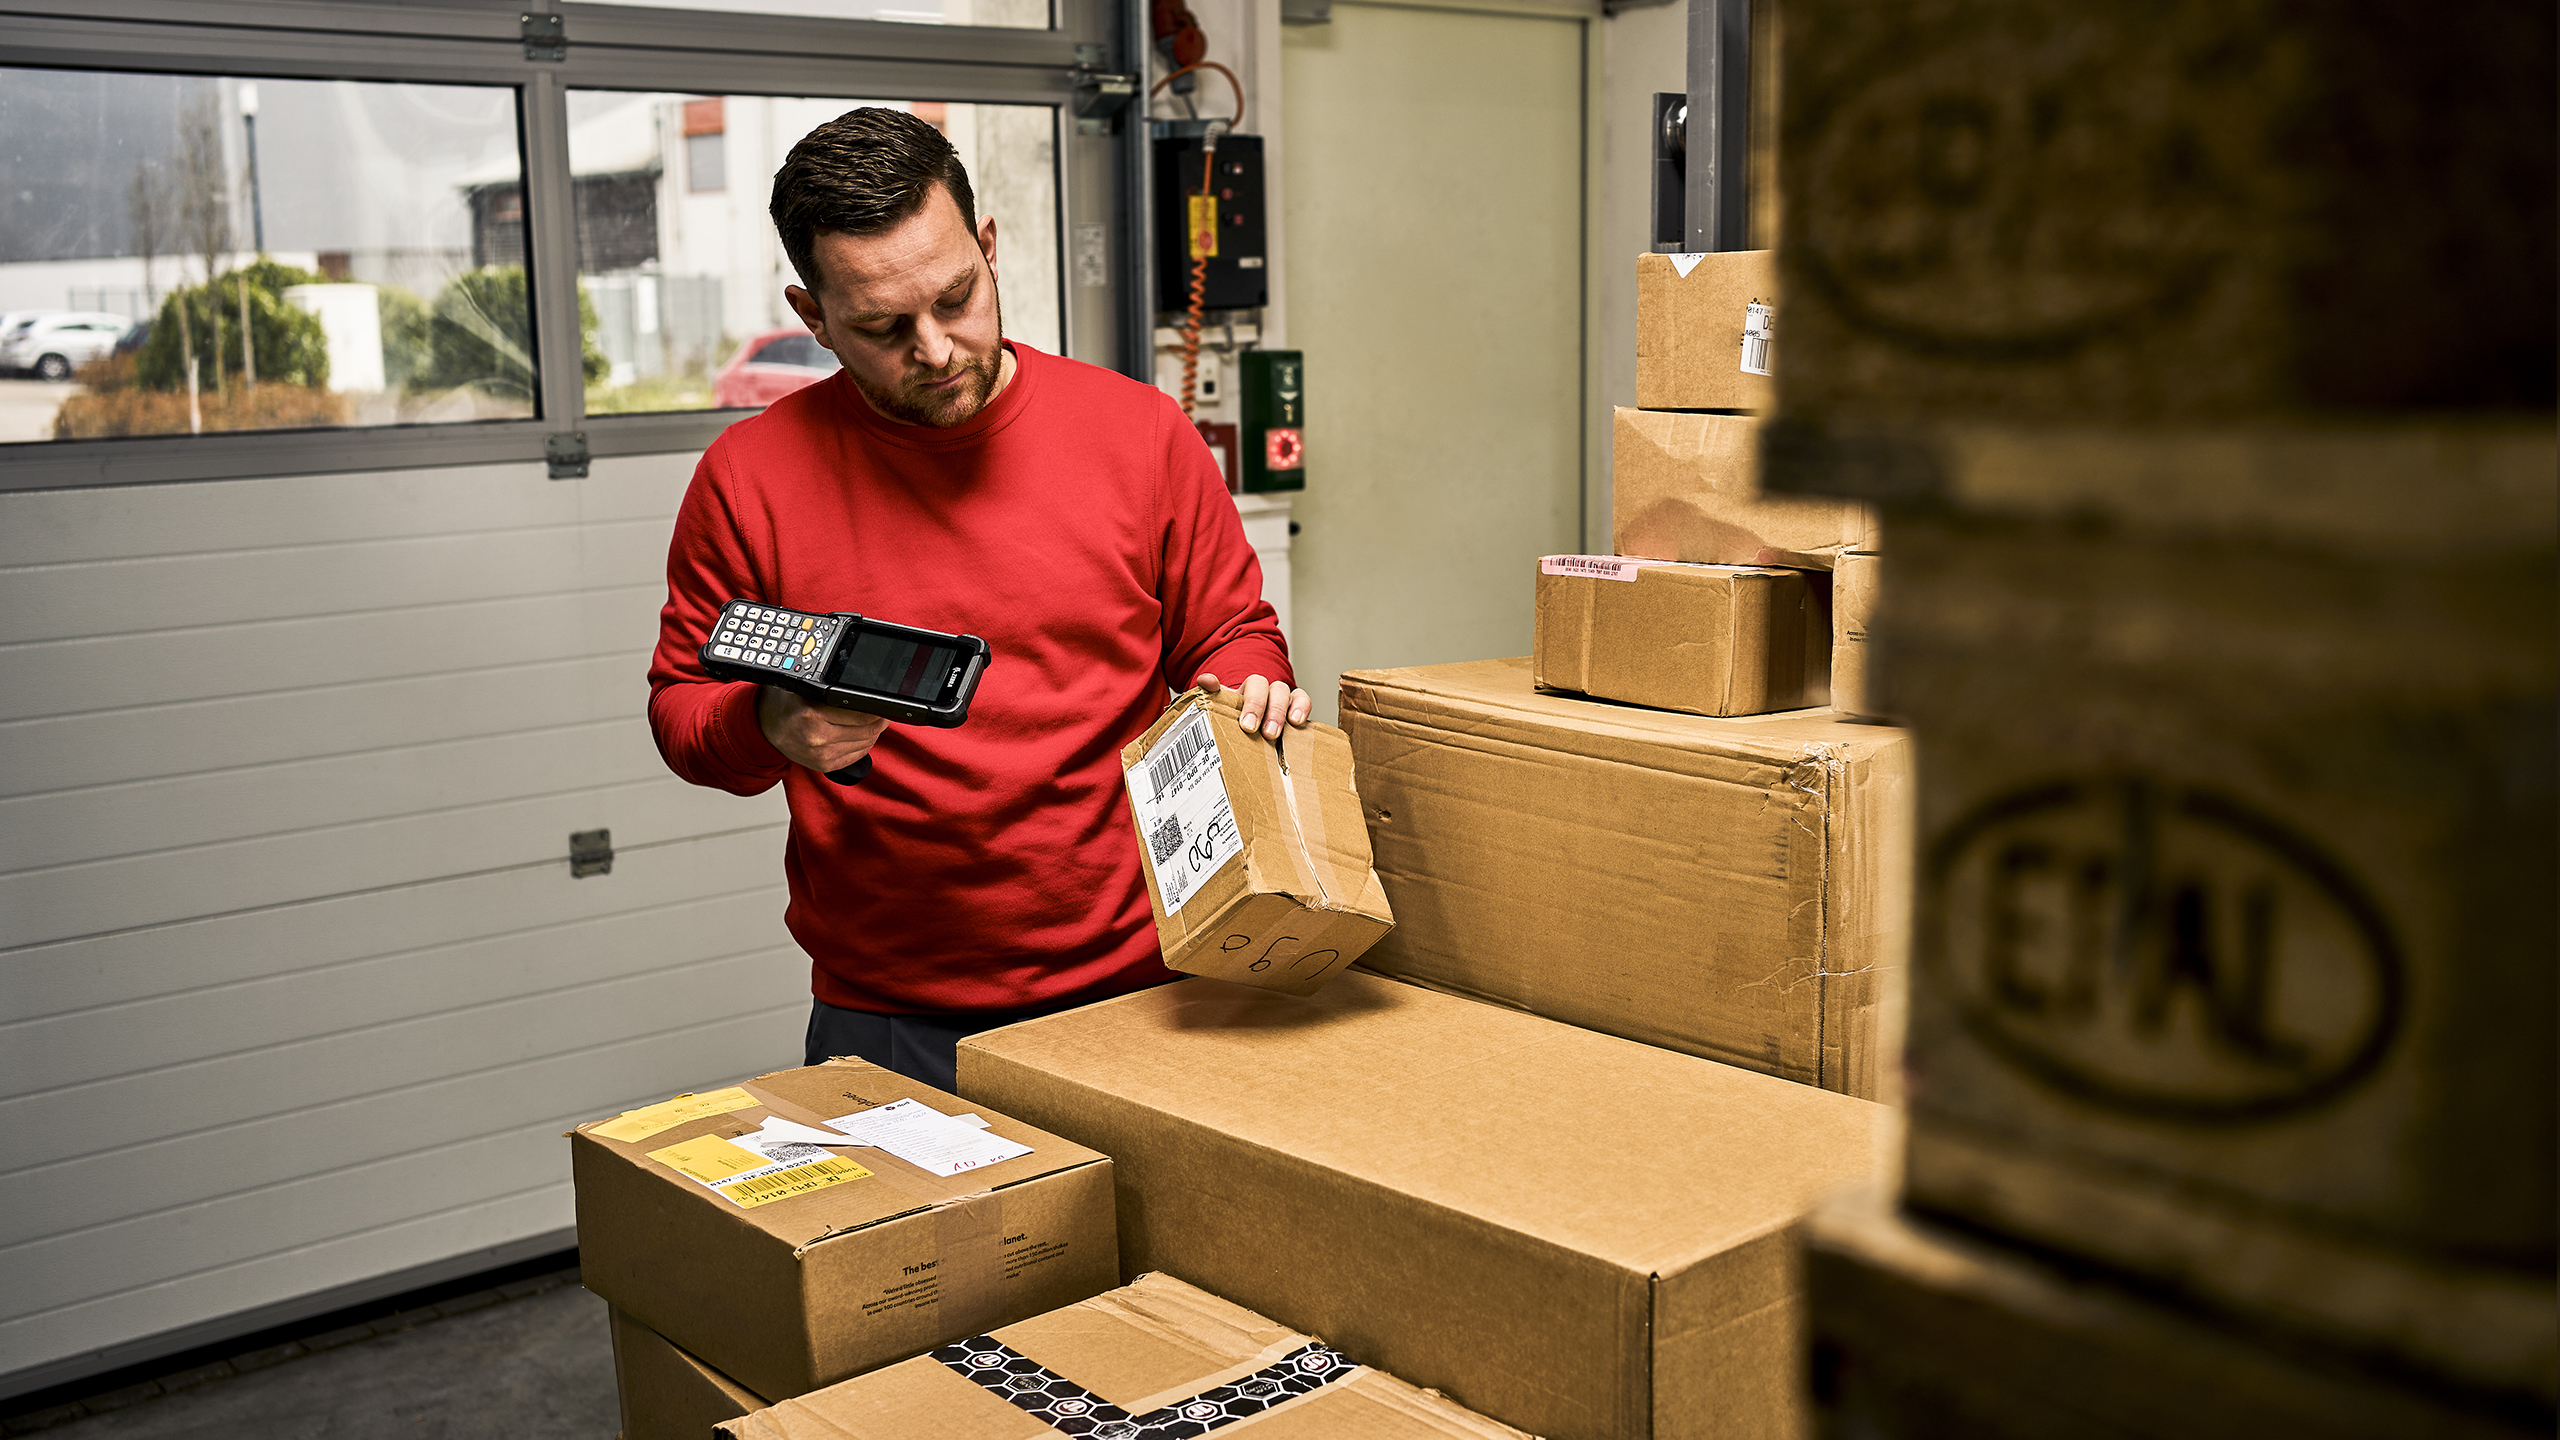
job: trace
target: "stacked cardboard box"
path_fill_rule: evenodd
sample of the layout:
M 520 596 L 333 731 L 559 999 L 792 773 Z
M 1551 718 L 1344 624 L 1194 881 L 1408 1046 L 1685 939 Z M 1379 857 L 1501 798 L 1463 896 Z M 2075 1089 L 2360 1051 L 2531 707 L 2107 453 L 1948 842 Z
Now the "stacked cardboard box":
M 1905 944 L 1910 749 L 1897 729 L 1847 723 L 1822 710 L 1721 720 L 1540 692 L 1522 660 L 1348 673 L 1341 688 L 1380 877 L 1402 921 L 1362 962 L 1386 974 L 1614 1034 L 1866 1098 L 1887 1098 L 1894 1080 L 1880 1021 Z
M 608 1307 L 622 1425 L 618 1440 L 703 1440 L 718 1423 L 762 1409 L 771 1403 L 616 1308 Z
M 724 1390 L 689 1364 L 754 1397 L 792 1397 L 894 1360 L 1083 1298 L 1118 1283 L 1111 1161 L 1095 1151 L 858 1060 L 836 1060 L 670 1101 L 578 1127 L 571 1135 L 583 1283 L 615 1308 L 631 1336 L 654 1336 L 665 1349 L 629 1348 L 625 1397 L 679 1394 L 696 1410 Z
M 1800 1313 L 1789 1227 L 1827 1192 L 1873 1180 L 1890 1112 L 1877 1105 L 1351 970 L 1306 999 L 1196 979 L 970 1037 L 959 1050 L 961 1088 L 985 1105 L 1072 1133 L 1115 1156 L 1125 1264 L 1180 1276 L 1513 1426 L 1558 1440 L 1717 1434 L 1788 1435 L 1803 1425 L 1795 1350 Z
M 2388 22 L 2254 3 L 2137 16 L 2027 0 L 1883 11 L 1846 0 L 1806 0 L 1788 18 L 1824 43 L 1788 52 L 1785 279 L 1792 299 L 1766 476 L 1773 489 L 1880 503 L 1894 534 L 1893 611 L 1874 636 L 1885 707 L 1917 733 L 1922 844 L 1914 936 L 1907 1206 L 2009 1247 L 1972 1270 L 1825 1240 L 1821 1264 L 1906 1293 L 1918 1329 L 1953 1334 L 1978 1277 L 2040 1256 L 2077 1265 L 2102 1297 L 2196 1355 L 2207 1340 L 2368 1378 L 2371 1414 L 2434 1417 L 2389 1429 L 2450 1433 L 2487 1415 L 2550 1427 L 2560 1375 L 2555 1129 L 2554 726 L 2560 723 L 2549 183 L 2547 77 L 2512 58 L 2550 40 L 2550 15 L 2485 11 Z M 2073 94 L 2095 117 L 2136 92 L 2151 97 L 2120 142 L 2074 151 L 2075 100 L 2053 111 L 2043 160 L 1971 171 L 1962 205 L 1934 166 L 2020 95 Z M 1838 1434 L 1919 1435 L 1935 1423 L 1928 1385 L 1895 1383 L 1832 1415 Z M 2149 1407 L 2123 1433 L 2191 1433 L 2214 1376 L 2190 1367 L 2184 1403 Z M 1816 1333 L 1855 1334 L 1854 1287 L 1817 1300 Z M 2373 215 L 2369 198 L 2407 188 L 2469 200 Z M 2192 146 L 2174 184 L 2134 178 L 2161 146 Z M 2170 80 L 2168 55 L 2225 54 L 2216 78 Z M 2300 147 L 2289 136 L 2394 134 L 2388 149 Z M 2096 1325 L 2085 1373 L 2128 1364 Z M 2102 264 L 2060 236 L 2127 236 Z M 2453 337 L 2432 318 L 2476 305 L 2482 328 Z M 1937 1356 L 1941 1392 L 1962 1388 L 1953 1357 Z

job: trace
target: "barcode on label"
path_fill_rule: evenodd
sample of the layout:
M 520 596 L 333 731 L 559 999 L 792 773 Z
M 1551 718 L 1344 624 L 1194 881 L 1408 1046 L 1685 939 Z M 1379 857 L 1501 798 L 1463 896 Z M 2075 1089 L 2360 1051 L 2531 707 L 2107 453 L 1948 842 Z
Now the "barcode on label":
M 1186 723 L 1172 738 L 1169 748 L 1149 761 L 1149 771 L 1152 793 L 1160 797 L 1173 779 L 1180 775 L 1192 759 L 1213 745 L 1214 741 L 1205 726 Z
M 829 1157 L 807 1164 L 714 1187 L 744 1209 L 869 1176 L 871 1171 L 840 1157 Z
M 1773 337 L 1773 307 L 1765 303 L 1753 302 L 1746 305 L 1745 328 L 1742 339 L 1740 369 L 1744 372 L 1765 375 L 1771 374 L 1770 354 Z
M 1167 815 L 1155 827 L 1149 836 L 1149 846 L 1155 863 L 1160 866 L 1173 857 L 1181 849 L 1183 841 L 1179 817 Z

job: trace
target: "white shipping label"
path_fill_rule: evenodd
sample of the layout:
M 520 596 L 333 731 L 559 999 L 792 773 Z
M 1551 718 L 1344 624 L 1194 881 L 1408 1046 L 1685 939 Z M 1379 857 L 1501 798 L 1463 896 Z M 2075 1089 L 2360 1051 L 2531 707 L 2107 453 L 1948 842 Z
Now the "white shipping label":
M 945 1114 L 910 1097 L 827 1121 L 829 1127 L 851 1137 L 855 1143 L 875 1147 L 941 1178 L 1032 1153 L 1031 1148 Z
M 1679 278 L 1685 279 L 1699 263 L 1707 257 L 1704 252 L 1680 252 L 1667 255 Z
M 1751 302 L 1746 305 L 1745 325 L 1742 339 L 1740 365 L 1740 371 L 1766 376 L 1771 374 L 1770 357 L 1774 334 L 1774 314 L 1772 305 L 1760 302 Z
M 1198 707 L 1166 733 L 1126 777 L 1133 807 L 1145 841 L 1146 852 L 1166 914 L 1177 913 L 1207 879 L 1241 851 L 1240 836 L 1226 787 L 1208 710 Z

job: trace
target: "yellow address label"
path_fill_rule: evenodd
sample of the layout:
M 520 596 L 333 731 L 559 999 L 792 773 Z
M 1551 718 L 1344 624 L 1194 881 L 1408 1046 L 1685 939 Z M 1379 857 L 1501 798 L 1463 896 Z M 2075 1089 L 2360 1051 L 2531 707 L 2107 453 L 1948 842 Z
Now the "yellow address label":
M 733 1176 L 768 1166 L 771 1162 L 761 1155 L 716 1136 L 702 1136 L 651 1152 L 648 1157 L 703 1183 L 715 1186 Z
M 872 1172 L 850 1160 L 833 1156 L 786 1170 L 714 1186 L 721 1193 L 743 1208 L 749 1208 L 870 1176 Z
M 762 1103 L 741 1088 L 733 1087 L 712 1092 L 682 1095 L 657 1104 L 629 1111 L 612 1121 L 594 1127 L 589 1133 L 616 1141 L 635 1142 L 701 1116 L 759 1108 Z

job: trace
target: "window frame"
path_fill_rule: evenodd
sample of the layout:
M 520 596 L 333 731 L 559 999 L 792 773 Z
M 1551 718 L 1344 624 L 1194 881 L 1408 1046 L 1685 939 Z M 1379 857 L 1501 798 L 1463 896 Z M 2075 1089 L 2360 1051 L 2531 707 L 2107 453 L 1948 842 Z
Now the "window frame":
M 856 97 L 1049 106 L 1053 117 L 1061 250 L 1075 220 L 1126 223 L 1144 151 L 1124 135 L 1082 136 L 1072 121 L 1077 70 L 1101 53 L 1128 57 L 1138 0 L 1054 0 L 1048 30 L 732 14 L 626 5 L 455 0 L 124 0 L 114 18 L 97 18 L 72 0 L 9 0 L 0 20 L 0 67 L 507 86 L 516 90 L 524 171 L 528 263 L 540 413 L 522 420 L 13 443 L 0 448 L 0 492 L 541 461 L 553 436 L 580 434 L 591 457 L 695 451 L 752 410 L 585 415 L 565 96 L 574 88 L 698 94 Z M 1058 265 L 1066 349 L 1109 364 L 1124 345 L 1126 296 L 1145 287 L 1115 272 L 1108 320 L 1069 286 L 1064 253 Z M 562 16 L 565 58 L 534 58 L 522 26 L 527 12 Z M 1145 256 L 1143 238 L 1114 233 L 1121 256 Z

